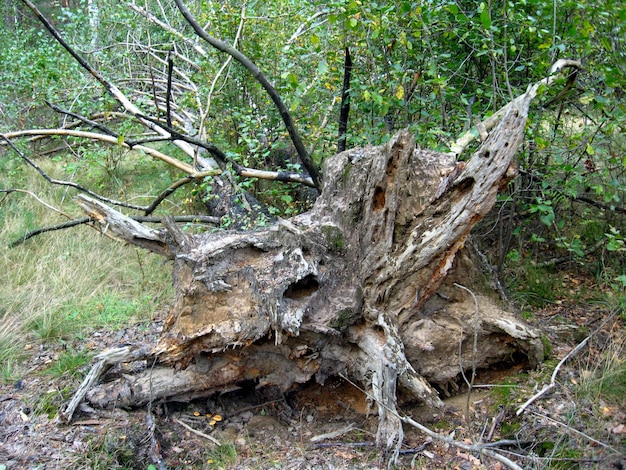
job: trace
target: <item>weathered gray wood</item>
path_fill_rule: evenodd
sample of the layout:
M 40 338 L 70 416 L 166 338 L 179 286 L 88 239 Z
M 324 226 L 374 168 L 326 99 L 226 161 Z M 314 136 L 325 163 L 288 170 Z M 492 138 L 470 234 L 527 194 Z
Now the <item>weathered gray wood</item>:
M 128 242 L 164 256 L 170 257 L 172 256 L 166 241 L 165 232 L 152 229 L 128 217 L 95 199 L 83 194 L 80 194 L 75 197 L 76 202 L 87 214 L 91 218 L 99 224 L 103 233 L 108 233 L 124 241 Z
M 378 440 L 393 461 L 402 440 L 402 424 L 396 412 L 396 387 L 432 406 L 442 405 L 432 385 L 454 384 L 462 369 L 486 367 L 521 351 L 533 365 L 543 359 L 543 346 L 538 333 L 504 310 L 489 295 L 469 251 L 463 249 L 473 226 L 493 208 L 497 193 L 516 173 L 514 156 L 523 137 L 529 105 L 538 85 L 506 107 L 499 123 L 467 162 L 456 162 L 454 155 L 417 149 L 412 135 L 401 131 L 384 146 L 348 150 L 325 161 L 322 192 L 311 211 L 259 231 L 216 233 L 192 236 L 183 233 L 172 224 L 166 224 L 167 233 L 146 228 L 95 202 L 80 198 L 86 211 L 118 237 L 173 259 L 176 295 L 158 343 L 152 351 L 159 364 L 152 370 L 119 379 L 89 392 L 89 401 L 100 406 L 144 404 L 153 399 L 185 398 L 233 388 L 243 379 L 287 389 L 294 384 L 341 375 L 361 384 L 375 400 L 380 418 Z
M 455 163 L 448 155 L 417 149 L 410 133 L 401 131 L 386 146 L 350 150 L 327 160 L 323 191 L 311 211 L 258 232 L 227 232 L 188 236 L 169 223 L 167 233 L 148 229 L 97 203 L 81 197 L 81 205 L 113 235 L 174 259 L 176 299 L 166 319 L 161 337 L 153 352 L 162 364 L 157 368 L 91 391 L 87 398 L 96 405 L 140 405 L 155 399 L 178 397 L 229 389 L 245 378 L 287 389 L 312 378 L 322 382 L 329 376 L 342 374 L 367 387 L 377 404 L 380 421 L 378 440 L 394 456 L 402 439 L 402 427 L 395 411 L 396 386 L 434 407 L 441 403 L 431 383 L 451 382 L 460 371 L 456 350 L 471 333 L 473 303 L 468 310 L 440 309 L 438 322 L 425 307 L 439 289 L 474 224 L 492 208 L 498 189 L 512 176 L 511 165 L 524 128 L 525 109 L 512 108 L 501 124 L 467 163 Z M 462 359 L 465 368 L 503 359 L 511 348 L 492 348 L 479 358 Z M 486 315 L 481 324 L 481 344 L 488 344 L 494 335 L 511 336 Z M 532 341 L 533 332 L 506 343 L 525 349 L 533 359 L 541 354 L 541 341 Z M 462 326 L 460 331 L 450 328 L 438 336 L 434 334 L 444 322 Z M 511 315 L 513 330 L 530 331 Z M 180 370 L 172 376 L 168 363 Z

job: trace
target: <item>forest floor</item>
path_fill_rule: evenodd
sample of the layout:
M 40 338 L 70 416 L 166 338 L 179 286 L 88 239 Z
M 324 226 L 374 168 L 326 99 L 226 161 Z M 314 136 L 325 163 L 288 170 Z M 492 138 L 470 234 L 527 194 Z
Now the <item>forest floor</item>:
M 70 426 L 55 422 L 55 415 L 75 390 L 90 364 L 83 366 L 77 374 L 50 375 L 48 366 L 64 353 L 48 345 L 24 344 L 28 359 L 26 371 L 17 382 L 0 384 L 0 470 L 23 469 L 186 469 L 203 468 L 250 469 L 345 469 L 382 468 L 375 444 L 377 419 L 357 385 L 336 378 L 322 385 L 308 384 L 287 394 L 252 387 L 187 403 L 163 403 L 136 410 L 94 410 L 83 405 Z M 400 403 L 401 412 L 441 434 L 462 442 L 493 442 L 504 439 L 516 442 L 494 448 L 523 468 L 571 468 L 626 469 L 626 374 L 624 366 L 625 331 L 622 318 L 601 304 L 556 302 L 547 308 L 535 311 L 529 321 L 543 329 L 552 344 L 552 357 L 537 370 L 527 370 L 523 363 L 504 370 L 478 372 L 472 392 L 462 385 L 456 395 L 445 399 L 445 410 L 438 411 L 407 402 Z M 466 452 L 407 427 L 397 468 L 501 469 L 506 467 L 490 458 Z M 74 347 L 98 352 L 124 343 L 155 343 L 162 324 L 157 320 L 149 324 L 138 324 L 116 332 L 95 331 Z M 590 335 L 587 345 L 560 367 L 554 391 L 537 399 L 520 417 L 515 414 L 520 405 L 547 384 L 559 360 Z M 617 371 L 617 382 L 593 388 L 600 369 Z M 205 435 L 220 441 L 218 445 Z

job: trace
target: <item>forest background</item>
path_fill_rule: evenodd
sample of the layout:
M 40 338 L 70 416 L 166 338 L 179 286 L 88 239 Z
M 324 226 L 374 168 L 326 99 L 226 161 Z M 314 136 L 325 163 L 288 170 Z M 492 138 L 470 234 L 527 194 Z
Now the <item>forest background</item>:
M 477 228 L 473 235 L 514 303 L 530 322 L 537 321 L 537 312 L 550 311 L 571 340 L 584 338 L 610 317 L 619 325 L 595 352 L 595 366 L 585 378 L 597 407 L 607 407 L 626 392 L 623 330 L 626 300 L 625 214 L 626 176 L 626 6 L 620 1 L 387 1 L 269 1 L 200 2 L 188 6 L 211 35 L 233 44 L 261 68 L 285 101 L 316 164 L 336 153 L 346 49 L 352 60 L 347 148 L 385 143 L 399 129 L 409 128 L 421 147 L 447 152 L 454 139 L 545 76 L 557 58 L 581 59 L 584 67 L 574 81 L 543 91 L 531 113 L 523 147 L 519 153 L 519 174 L 499 197 L 497 208 Z M 101 237 L 85 226 L 43 234 L 20 243 L 27 232 L 80 216 L 70 188 L 50 185 L 4 143 L 0 163 L 0 242 L 6 247 L 0 260 L 0 378 L 9 385 L 22 378 L 33 350 L 54 349 L 45 370 L 54 377 L 80 377 L 94 352 L 86 345 L 94 333 L 153 322 L 172 301 L 171 269 L 152 256 Z M 262 88 L 241 65 L 204 46 L 195 38 L 171 1 L 128 2 L 63 0 L 34 2 L 64 37 L 95 68 L 147 113 L 164 116 L 169 59 L 174 64 L 172 126 L 210 140 L 240 166 L 302 173 L 279 114 Z M 117 114 L 120 106 L 43 28 L 21 2 L 4 0 L 0 38 L 0 133 L 60 126 L 72 119 L 45 103 L 113 125 L 124 138 L 112 147 L 74 137 L 22 140 L 14 143 L 55 178 L 76 182 L 106 196 L 135 204 L 151 204 L 155 195 L 179 179 L 181 173 L 143 153 L 124 149 L 120 143 L 143 132 L 139 125 Z M 232 176 L 266 208 L 255 220 L 224 214 L 210 227 L 190 221 L 184 229 L 194 231 L 250 227 L 269 223 L 273 216 L 289 217 L 308 208 L 311 196 L 296 185 L 241 177 L 234 172 Z M 183 185 L 158 208 L 159 215 L 194 215 L 210 213 L 212 178 Z M 66 382 L 35 405 L 39 412 L 51 413 L 68 397 L 72 386 Z M 562 306 L 571 304 L 602 314 L 571 326 Z M 188 158 L 169 143 L 156 143 L 154 147 L 179 158 Z

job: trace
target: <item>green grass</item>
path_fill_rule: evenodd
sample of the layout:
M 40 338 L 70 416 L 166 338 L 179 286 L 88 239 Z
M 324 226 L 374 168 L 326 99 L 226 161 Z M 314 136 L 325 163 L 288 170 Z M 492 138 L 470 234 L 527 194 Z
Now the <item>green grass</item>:
M 212 449 L 208 454 L 206 458 L 206 468 L 228 468 L 235 464 L 237 459 L 237 450 L 235 444 L 231 443 L 225 443 Z
M 563 292 L 562 279 L 559 273 L 554 273 L 552 269 L 536 267 L 531 264 L 530 261 L 522 261 L 520 265 L 510 269 L 508 274 L 510 278 L 507 288 L 517 302 L 524 306 L 529 306 L 532 308 L 540 308 L 555 301 Z
M 33 410 L 36 415 L 44 415 L 51 419 L 52 419 L 57 415 L 59 411 L 68 401 L 73 391 L 71 388 L 66 386 L 60 389 L 52 388 L 40 394 L 32 407 Z
M 61 353 L 56 361 L 49 367 L 43 371 L 44 374 L 54 378 L 67 377 L 80 377 L 84 368 L 88 365 L 92 357 L 92 353 L 85 351 L 78 351 L 68 350 Z
M 597 355 L 602 359 L 579 364 L 581 371 L 581 382 L 577 390 L 577 400 L 581 401 L 586 400 L 596 403 L 604 403 L 608 405 L 615 405 L 626 409 L 626 345 L 624 340 L 609 342 L 604 351 Z
M 84 226 L 41 234 L 13 248 L 6 248 L 10 243 L 32 228 L 56 224 L 68 220 L 24 193 L 12 193 L 5 197 L 0 193 L 0 244 L 3 248 L 0 253 L 0 380 L 10 381 L 19 375 L 18 366 L 24 353 L 24 346 L 33 342 L 62 342 L 71 344 L 73 340 L 80 340 L 96 329 L 115 330 L 136 322 L 150 321 L 157 312 L 173 300 L 171 266 L 161 257 L 108 238 L 92 228 Z M 73 217 L 80 217 L 84 215 L 72 199 L 76 192 L 62 187 L 50 185 L 30 168 L 16 170 L 13 161 L 10 173 L 0 174 L 0 188 L 27 188 L 43 200 Z M 148 194 L 157 180 L 163 185 L 164 177 L 159 172 L 154 180 L 145 175 L 132 178 L 139 183 L 138 194 Z M 52 176 L 61 179 L 70 179 L 61 162 L 39 161 Z M 154 163 L 141 160 L 132 166 L 146 165 L 149 171 L 158 171 Z M 146 203 L 146 198 L 142 196 L 133 203 Z M 77 173 L 75 179 L 80 180 L 81 174 Z

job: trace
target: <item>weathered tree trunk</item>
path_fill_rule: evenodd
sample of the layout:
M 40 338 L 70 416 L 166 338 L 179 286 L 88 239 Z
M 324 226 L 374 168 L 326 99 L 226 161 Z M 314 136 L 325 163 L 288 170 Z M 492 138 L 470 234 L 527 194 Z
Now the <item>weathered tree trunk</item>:
M 122 215 L 82 195 L 79 202 L 93 218 L 100 220 L 120 237 L 173 259 L 176 299 L 166 319 L 160 340 L 152 352 L 160 365 L 130 378 L 126 376 L 91 390 L 87 398 L 98 406 L 139 405 L 158 398 L 187 397 L 232 389 L 246 379 L 286 389 L 314 378 L 322 384 L 327 377 L 341 375 L 361 383 L 375 400 L 380 419 L 378 442 L 394 456 L 402 439 L 402 425 L 396 413 L 396 388 L 432 406 L 442 404 L 433 386 L 452 383 L 463 368 L 482 367 L 505 360 L 520 351 L 534 364 L 541 360 L 544 350 L 537 334 L 491 300 L 465 245 L 472 227 L 493 208 L 497 192 L 515 173 L 513 157 L 522 138 L 529 100 L 515 104 L 468 162 L 457 162 L 451 155 L 416 149 L 413 137 L 406 131 L 398 133 L 386 146 L 348 150 L 326 161 L 322 193 L 310 211 L 261 231 L 215 233 L 192 236 L 183 233 L 171 222 L 165 232 L 127 224 Z M 172 367 L 180 371 L 172 376 Z

